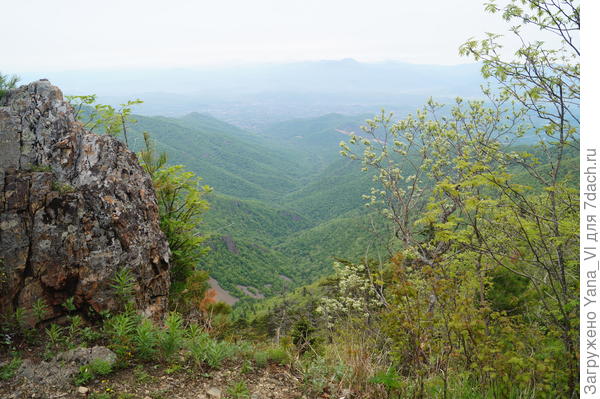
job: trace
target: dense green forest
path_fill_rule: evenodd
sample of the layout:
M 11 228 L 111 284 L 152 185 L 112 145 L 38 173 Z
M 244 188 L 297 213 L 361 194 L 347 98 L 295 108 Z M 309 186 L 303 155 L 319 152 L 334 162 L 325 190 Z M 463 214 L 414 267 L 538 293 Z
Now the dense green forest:
M 372 185 L 372 178 L 361 171 L 360 166 L 339 156 L 339 142 L 346 136 L 337 130 L 357 132 L 364 117 L 334 114 L 316 118 L 279 123 L 260 133 L 248 132 L 209 116 L 195 113 L 179 118 L 132 116 L 136 120 L 127 132 L 131 148 L 138 151 L 143 148 L 143 132 L 150 132 L 157 151 L 166 153 L 171 164 L 180 164 L 203 178 L 203 182 L 215 189 L 207 198 L 211 207 L 199 229 L 209 240 L 205 243 L 212 249 L 200 261 L 199 268 L 209 271 L 222 287 L 237 297 L 249 299 L 237 286 L 253 287 L 266 296 L 282 292 L 286 289 L 309 283 L 331 272 L 332 261 L 337 257 L 359 260 L 369 246 L 374 251 L 384 251 L 390 232 L 377 223 L 372 223 L 373 219 L 381 220 L 381 216 L 365 208 L 362 196 Z
M 116 110 L 102 106 L 81 109 L 102 132 L 118 136 L 136 151 L 154 183 L 161 214 L 161 226 L 173 251 L 171 310 L 162 328 L 135 314 L 127 274 L 116 276 L 115 289 L 122 294 L 123 312 L 106 320 L 103 339 L 112 339 L 124 368 L 158 355 L 164 364 L 186 364 L 204 371 L 218 369 L 224 359 L 238 357 L 242 369 L 279 364 L 299 376 L 306 397 L 409 398 L 574 398 L 579 396 L 579 108 L 579 46 L 574 36 L 581 24 L 577 2 L 513 0 L 503 7 L 488 2 L 485 10 L 502 18 L 521 44 L 515 54 L 504 55 L 501 34 L 466 40 L 459 53 L 480 63 L 485 84 L 479 99 L 458 99 L 442 105 L 432 98 L 413 112 L 396 116 L 382 110 L 378 115 L 327 114 L 320 117 L 277 122 L 249 131 L 197 112 L 179 118 L 132 115 L 133 101 Z M 209 286 L 209 275 L 239 300 L 233 307 L 218 302 Z M 528 38 L 524 23 L 560 40 L 556 46 Z M 84 105 L 93 105 L 93 98 L 80 99 Z

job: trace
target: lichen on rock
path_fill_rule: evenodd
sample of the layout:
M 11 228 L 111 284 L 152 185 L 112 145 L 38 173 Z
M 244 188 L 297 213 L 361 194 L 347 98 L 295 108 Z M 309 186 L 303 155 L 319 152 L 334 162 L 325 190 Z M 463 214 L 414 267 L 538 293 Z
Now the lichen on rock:
M 61 305 L 71 296 L 80 310 L 115 310 L 118 305 L 111 287 L 116 270 L 129 268 L 135 280 L 135 296 L 137 308 L 149 317 L 160 319 L 166 310 L 169 287 L 169 251 L 166 239 L 159 226 L 159 212 L 151 179 L 139 164 L 135 154 L 116 138 L 90 133 L 76 119 L 72 108 L 63 98 L 61 91 L 47 81 L 38 81 L 10 91 L 0 101 L 0 313 L 12 312 L 19 306 L 29 310 L 37 299 L 43 299 L 48 306 L 47 319 L 59 318 L 65 309 Z

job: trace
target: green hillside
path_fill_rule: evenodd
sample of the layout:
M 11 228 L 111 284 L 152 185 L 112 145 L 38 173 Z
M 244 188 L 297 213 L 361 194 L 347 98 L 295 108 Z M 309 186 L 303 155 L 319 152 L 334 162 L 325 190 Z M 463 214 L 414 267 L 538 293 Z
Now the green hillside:
M 211 208 L 206 214 L 201 233 L 208 236 L 211 250 L 198 267 L 208 270 L 224 289 L 236 296 L 249 299 L 239 287 L 252 287 L 259 294 L 269 296 L 309 283 L 331 272 L 333 257 L 360 257 L 373 248 L 382 248 L 382 235 L 377 236 L 370 229 L 370 217 L 363 207 L 362 195 L 368 191 L 372 184 L 370 177 L 360 171 L 359 165 L 339 156 L 338 143 L 345 137 L 335 129 L 355 130 L 366 117 L 331 114 L 316 118 L 296 120 L 277 124 L 260 133 L 251 133 L 205 114 L 193 113 L 180 118 L 136 116 L 137 123 L 129 130 L 128 141 L 136 151 L 141 149 L 143 131 L 150 132 L 158 150 L 167 152 L 170 164 L 183 164 L 215 189 L 209 197 Z M 307 139 L 299 141 L 298 135 Z
M 213 118 L 187 117 L 181 121 L 173 118 L 136 116 L 137 124 L 133 125 L 130 140 L 132 148 L 137 151 L 143 144 L 142 132 L 149 131 L 156 142 L 158 150 L 167 152 L 171 163 L 182 164 L 199 175 L 218 192 L 245 198 L 271 199 L 295 189 L 301 176 L 301 165 L 295 161 L 295 157 L 268 147 L 267 143 L 260 143 L 241 133 L 239 129 L 224 123 L 215 123 Z
M 150 131 L 159 150 L 166 151 L 172 164 L 183 164 L 215 189 L 209 197 L 212 209 L 206 214 L 201 233 L 207 236 L 211 250 L 199 264 L 200 268 L 208 270 L 224 289 L 246 302 L 252 300 L 242 289 L 262 295 L 271 296 L 308 284 L 330 273 L 334 258 L 357 260 L 365 256 L 376 259 L 389 253 L 390 234 L 380 216 L 367 212 L 362 197 L 374 185 L 370 174 L 362 172 L 359 164 L 339 156 L 338 144 L 345 136 L 337 130 L 356 131 L 367 116 L 350 116 L 331 114 L 316 118 L 292 120 L 271 125 L 259 133 L 249 132 L 208 115 L 193 113 L 180 118 L 135 116 L 138 121 L 129 132 L 129 141 L 134 149 L 140 150 L 144 131 Z M 372 226 L 379 226 L 376 232 Z

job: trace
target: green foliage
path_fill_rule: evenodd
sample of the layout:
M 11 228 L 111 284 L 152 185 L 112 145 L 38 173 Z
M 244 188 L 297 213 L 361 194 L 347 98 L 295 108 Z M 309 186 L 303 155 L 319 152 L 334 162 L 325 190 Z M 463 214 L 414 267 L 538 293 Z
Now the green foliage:
M 47 345 L 53 350 L 57 350 L 59 346 L 63 343 L 65 339 L 64 335 L 64 331 L 58 324 L 52 323 L 45 331 L 46 335 L 49 341 Z
M 392 395 L 392 392 L 402 388 L 403 385 L 400 380 L 400 376 L 396 373 L 394 369 L 390 368 L 387 371 L 378 373 L 368 381 L 371 383 L 384 385 L 388 396 Z
M 153 358 L 157 351 L 156 348 L 159 338 L 158 332 L 150 319 L 144 319 L 136 326 L 134 339 L 136 354 L 142 360 L 147 361 Z
M 78 374 L 74 378 L 74 384 L 79 386 L 86 384 L 98 376 L 105 376 L 109 374 L 113 371 L 111 363 L 107 361 L 100 359 L 93 359 L 89 364 L 81 366 Z
M 99 130 L 103 133 L 114 136 L 123 135 L 126 145 L 128 145 L 128 125 L 138 122 L 132 116 L 132 107 L 143 102 L 138 99 L 134 100 L 130 100 L 123 104 L 120 104 L 116 110 L 112 105 L 96 104 L 96 95 L 85 95 L 83 96 L 66 96 L 67 99 L 75 109 L 76 116 L 83 120 L 84 127 L 90 131 Z M 85 117 L 82 115 L 82 111 L 87 111 Z
M 16 327 L 21 330 L 23 330 L 26 326 L 26 320 L 25 322 L 26 313 L 25 309 L 21 307 L 18 307 L 15 311 L 13 315 L 14 322 Z
M 44 300 L 40 298 L 40 299 L 36 300 L 32 305 L 32 313 L 35 318 L 35 321 L 38 322 L 42 321 L 44 319 L 48 312 L 47 306 Z
M 4 96 L 9 89 L 15 88 L 17 83 L 18 83 L 19 79 L 16 75 L 10 76 L 1 74 L 0 72 L 0 99 Z
M 289 364 L 290 360 L 290 355 L 284 348 L 280 347 L 271 347 L 264 350 L 259 350 L 255 352 L 254 357 L 255 364 L 259 367 L 265 367 L 269 363 L 273 363 L 281 365 Z
M 74 303 L 74 297 L 70 297 L 64 302 L 62 306 L 69 312 L 72 312 L 76 310 L 76 307 Z
M 13 353 L 9 361 L 5 362 L 0 368 L 0 381 L 4 381 L 12 379 L 22 363 L 22 360 L 19 354 Z
M 344 373 L 343 366 L 339 364 L 329 364 L 325 358 L 326 357 L 319 356 L 317 357 L 310 357 L 302 359 L 297 366 L 301 375 L 301 381 L 305 392 L 319 395 L 326 389 L 338 384 Z
M 81 331 L 81 327 L 83 324 L 83 319 L 78 315 L 73 315 L 68 317 L 69 324 L 68 329 L 67 341 L 70 347 L 71 346 L 75 345 L 75 342 Z
M 545 32 L 563 37 L 561 48 L 552 50 L 542 42 L 528 42 L 519 25 L 511 30 L 524 43 L 510 62 L 500 58 L 499 35 L 490 34 L 482 41 L 468 41 L 460 51 L 483 62 L 483 77 L 493 79 L 500 91 L 483 90 L 490 102 L 458 100 L 448 111 L 432 100 L 415 114 L 396 122 L 385 112 L 366 122 L 362 135 L 352 134 L 348 143 L 341 143 L 342 155 L 361 162 L 365 170 L 373 170 L 378 183 L 364 199 L 389 219 L 403 248 L 379 271 L 384 305 L 380 327 L 391 343 L 390 359 L 395 367 L 375 378 L 379 383 L 398 391 L 399 397 L 421 397 L 439 381 L 443 397 L 461 392 L 468 397 L 510 397 L 535 393 L 539 397 L 569 397 L 577 395 L 578 354 L 578 193 L 572 183 L 577 171 L 579 84 L 579 51 L 571 35 L 579 29 L 579 8 L 572 2 L 511 1 L 503 10 L 504 19 L 532 23 Z M 328 298 L 330 307 L 362 309 L 360 292 L 352 291 L 342 297 L 351 299 L 346 305 L 338 297 Z M 540 140 L 534 148 L 511 147 L 512 143 L 533 130 Z M 460 372 L 478 388 L 469 393 L 450 382 L 459 379 Z M 487 8 L 492 13 L 500 10 L 492 1 Z M 341 278 L 344 287 L 353 286 Z
M 171 312 L 167 317 L 165 321 L 165 327 L 160 331 L 158 339 L 160 348 L 165 359 L 169 360 L 177 353 L 182 346 L 184 341 L 184 336 L 183 321 L 180 315 L 175 312 Z
M 237 349 L 234 344 L 223 341 L 219 342 L 211 338 L 207 334 L 203 333 L 195 336 L 189 343 L 189 350 L 196 365 L 201 366 L 205 364 L 211 368 L 216 369 L 220 368 L 223 362 L 227 359 L 233 357 Z
M 259 367 L 265 367 L 268 363 L 269 357 L 267 352 L 265 351 L 257 351 L 254 356 L 254 360 L 255 364 Z
M 241 381 L 232 382 L 228 388 L 226 392 L 228 398 L 232 399 L 236 399 L 249 398 L 250 396 L 250 392 L 246 384 L 243 380 L 239 380 Z
M 152 142 L 148 134 L 144 134 L 145 148 L 140 154 L 142 165 L 152 177 L 158 201 L 160 214 L 160 225 L 167 238 L 172 255 L 171 262 L 171 271 L 172 291 L 176 293 L 183 289 L 183 284 L 196 268 L 198 260 L 208 249 L 202 245 L 205 239 L 198 230 L 204 214 L 209 208 L 208 202 L 203 197 L 212 190 L 209 186 L 200 184 L 201 179 L 191 172 L 185 170 L 182 165 L 166 166 L 167 157 L 163 154 L 157 156 Z
M 293 325 L 291 333 L 292 338 L 292 342 L 296 347 L 299 353 L 302 354 L 310 349 L 314 347 L 317 341 L 315 335 L 316 329 L 308 319 L 302 318 Z
M 57 191 L 62 195 L 72 193 L 76 190 L 69 184 L 56 181 L 53 181 L 51 187 L 53 191 Z
M 130 269 L 124 267 L 115 272 L 115 275 L 113 279 L 113 283 L 111 286 L 113 289 L 121 306 L 123 310 L 133 311 L 134 302 L 134 287 L 135 285 L 133 276 Z
M 137 318 L 129 313 L 120 313 L 108 319 L 104 324 L 104 329 L 107 335 L 111 338 L 111 342 L 110 346 L 115 352 L 120 359 L 128 359 L 134 347 L 134 333 L 136 328 Z

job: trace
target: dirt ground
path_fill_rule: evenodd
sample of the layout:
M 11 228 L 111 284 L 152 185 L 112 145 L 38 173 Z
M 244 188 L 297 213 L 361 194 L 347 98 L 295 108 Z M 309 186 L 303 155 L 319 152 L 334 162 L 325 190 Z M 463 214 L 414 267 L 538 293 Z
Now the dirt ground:
M 24 378 L 14 378 L 8 381 L 0 381 L 0 398 L 5 399 L 37 398 L 42 399 L 74 398 L 149 399 L 221 399 L 229 398 L 268 399 L 311 399 L 316 396 L 304 394 L 299 380 L 286 366 L 270 365 L 264 368 L 244 369 L 242 365 L 230 362 L 221 369 L 203 372 L 193 367 L 171 367 L 160 365 L 140 365 L 114 372 L 109 375 L 91 381 L 83 387 L 78 387 L 72 384 L 61 388 L 51 387 L 34 384 Z M 319 397 L 329 397 L 325 394 Z

